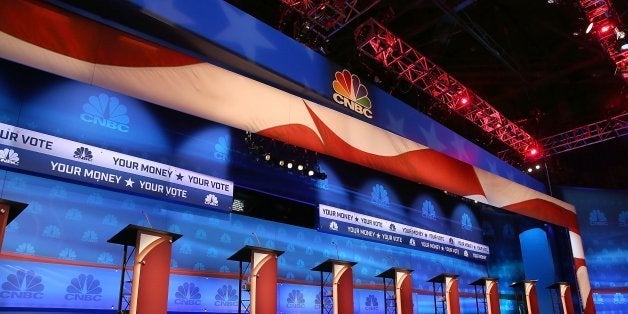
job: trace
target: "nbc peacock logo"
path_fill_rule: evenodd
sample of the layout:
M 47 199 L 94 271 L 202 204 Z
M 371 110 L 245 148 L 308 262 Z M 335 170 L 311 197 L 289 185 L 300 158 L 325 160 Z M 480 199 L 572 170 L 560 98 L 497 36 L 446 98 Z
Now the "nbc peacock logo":
M 368 91 L 362 83 L 357 75 L 351 73 L 345 69 L 344 70 L 335 72 L 335 79 L 332 84 L 334 91 L 333 98 L 335 102 L 346 107 L 363 116 L 370 119 L 373 117 L 371 101 L 368 96 Z

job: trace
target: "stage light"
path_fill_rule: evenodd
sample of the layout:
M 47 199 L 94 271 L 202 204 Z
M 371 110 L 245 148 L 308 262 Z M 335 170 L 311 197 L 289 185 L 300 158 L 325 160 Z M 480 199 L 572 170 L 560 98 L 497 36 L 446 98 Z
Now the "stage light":
M 292 169 L 293 165 L 293 163 L 292 162 L 288 162 L 287 165 L 287 167 L 288 169 Z
M 299 171 L 303 171 L 304 167 L 303 165 L 299 164 L 297 167 L 297 168 Z
M 605 25 L 601 27 L 600 30 L 601 33 L 605 33 L 609 31 L 611 28 L 611 26 L 609 25 Z
M 539 170 L 541 167 L 538 163 L 535 167 L 536 170 Z
M 270 161 L 271 157 L 272 156 L 268 153 L 266 154 L 265 154 L 264 158 L 266 161 Z
M 282 166 L 283 167 L 285 163 L 285 161 L 283 160 L 281 160 L 278 162 L 279 166 Z
M 527 171 L 529 173 L 530 173 L 534 170 L 532 168 L 528 168 Z
M 585 33 L 588 33 L 586 34 L 590 33 L 590 32 L 592 29 L 594 25 L 593 23 L 590 23 L 587 27 L 585 31 Z
M 620 49 L 623 51 L 628 50 L 628 43 L 624 43 L 626 44 L 621 45 Z
M 313 176 L 314 175 L 314 171 L 312 170 L 310 170 L 307 172 L 308 176 Z
M 535 147 L 530 147 L 527 152 L 528 157 L 537 157 L 539 154 L 539 149 Z
M 460 100 L 461 104 L 465 105 L 469 103 L 469 98 L 467 97 L 462 97 Z

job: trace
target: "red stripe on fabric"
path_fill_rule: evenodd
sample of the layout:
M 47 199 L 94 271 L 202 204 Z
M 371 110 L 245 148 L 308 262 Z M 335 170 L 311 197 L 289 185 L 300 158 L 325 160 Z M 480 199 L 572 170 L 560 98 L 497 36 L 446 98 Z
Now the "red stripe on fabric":
M 530 217 L 561 226 L 566 227 L 571 231 L 579 234 L 578 222 L 576 214 L 563 208 L 556 204 L 542 199 L 533 199 L 511 204 L 503 207 L 504 209 Z
M 320 152 L 324 151 L 324 144 L 314 131 L 306 126 L 298 124 L 292 124 L 290 125 L 286 125 L 265 129 L 257 132 L 257 134 L 278 140 L 288 143 L 292 143 L 309 150 Z
M 0 31 L 40 47 L 74 58 L 93 63 L 118 66 L 143 67 L 178 66 L 201 63 L 199 60 L 152 43 L 45 3 L 27 0 L 14 0 L 10 1 L 0 1 Z
M 585 259 L 579 258 L 574 258 L 574 266 L 577 272 L 578 268 L 585 266 L 583 267 L 586 267 L 586 263 Z
M 584 314 L 595 314 L 596 312 L 595 305 L 593 300 L 592 293 L 590 292 L 587 297 L 586 305 L 584 308 Z
M 452 192 L 459 195 L 484 195 L 484 191 L 472 166 L 430 149 L 412 151 L 395 156 L 381 156 L 365 152 L 352 146 L 337 135 L 304 103 L 317 128 L 322 139 L 322 144 L 317 136 L 315 140 L 310 136 L 303 136 L 303 133 L 292 133 L 287 129 L 282 131 L 276 130 L 286 126 L 275 127 L 273 132 L 281 132 L 286 135 L 281 139 L 295 145 L 305 147 L 315 147 L 322 145 L 318 152 L 332 156 L 370 168 L 384 172 L 415 182 L 421 183 Z M 264 135 L 269 133 L 263 130 Z

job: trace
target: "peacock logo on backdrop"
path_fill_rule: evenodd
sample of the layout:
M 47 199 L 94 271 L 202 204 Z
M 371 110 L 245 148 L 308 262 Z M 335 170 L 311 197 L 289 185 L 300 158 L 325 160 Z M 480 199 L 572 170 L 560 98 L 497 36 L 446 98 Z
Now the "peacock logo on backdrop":
M 230 285 L 224 285 L 216 291 L 215 300 L 214 306 L 238 306 L 238 292 Z
M 368 91 L 362 83 L 357 75 L 351 73 L 345 69 L 344 70 L 335 72 L 335 80 L 331 83 L 334 90 L 333 96 L 333 100 L 337 103 L 367 118 L 372 119 L 373 117 L 371 101 L 368 96 Z
M 365 310 L 370 311 L 375 311 L 379 310 L 378 302 L 376 297 L 372 294 L 369 294 L 365 302 Z
M 85 122 L 98 126 L 125 133 L 129 132 L 129 124 L 130 120 L 127 114 L 127 107 L 121 104 L 120 103 L 118 97 L 110 97 L 104 93 L 99 94 L 101 95 L 89 97 L 88 102 L 83 104 L 83 113 L 80 114 L 80 119 Z
M 287 304 L 286 304 L 288 308 L 304 308 L 305 306 L 305 299 L 301 290 L 295 289 L 293 289 L 289 294 L 287 300 Z
M 37 275 L 33 270 L 24 270 L 20 269 L 14 274 L 10 274 L 6 277 L 6 281 L 1 285 L 2 290 L 0 293 L 0 298 L 7 299 L 42 299 L 44 294 L 43 293 L 44 287 L 41 276 Z
M 177 287 L 177 291 L 175 294 L 175 304 L 190 305 L 201 305 L 201 295 L 199 287 L 192 283 L 185 282 L 185 283 Z
M 80 274 L 78 277 L 71 279 L 70 284 L 67 286 L 66 291 L 65 299 L 69 301 L 102 301 L 102 289 L 100 285 L 100 281 L 94 278 L 94 276 L 90 274 Z

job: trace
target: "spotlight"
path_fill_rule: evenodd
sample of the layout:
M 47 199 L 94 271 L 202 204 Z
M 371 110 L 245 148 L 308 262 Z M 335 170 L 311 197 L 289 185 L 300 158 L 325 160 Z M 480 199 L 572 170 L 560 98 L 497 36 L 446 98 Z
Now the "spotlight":
M 539 170 L 541 167 L 538 163 L 535 167 L 536 170 Z
M 299 171 L 303 171 L 304 167 L 302 164 L 299 164 L 297 167 L 297 168 Z
M 600 30 L 601 33 L 605 33 L 609 31 L 612 27 L 611 25 L 605 25 L 601 27 Z
M 626 44 L 621 45 L 620 49 L 623 51 L 624 51 L 628 50 L 628 43 L 624 43 Z
M 280 164 L 278 165 L 283 167 L 285 163 L 284 160 L 280 160 L 278 164 Z
M 585 33 L 588 33 L 586 34 L 590 33 L 594 25 L 593 23 L 590 23 L 587 27 L 585 31 Z
M 527 169 L 528 173 L 530 173 L 534 170 L 531 168 L 529 168 Z
M 288 162 L 287 165 L 287 167 L 288 169 L 292 169 L 293 165 L 293 163 L 292 162 Z
M 465 105 L 469 103 L 469 98 L 465 97 L 462 97 L 460 100 L 461 104 Z
M 266 153 L 268 154 L 265 154 L 264 158 L 266 161 L 270 161 L 271 157 L 270 153 Z

